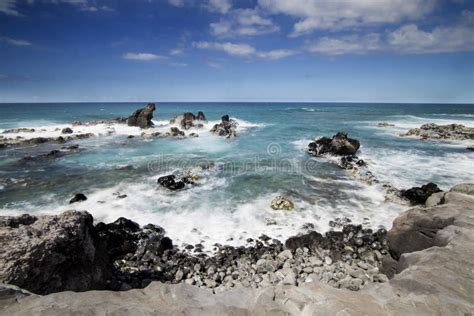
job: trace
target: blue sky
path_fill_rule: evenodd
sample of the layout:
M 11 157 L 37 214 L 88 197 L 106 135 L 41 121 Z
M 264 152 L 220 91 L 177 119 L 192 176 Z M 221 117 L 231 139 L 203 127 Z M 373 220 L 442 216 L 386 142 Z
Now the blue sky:
M 258 101 L 373 102 L 447 102 L 474 103 L 474 1 L 462 0 L 201 0 L 0 0 L 0 102 L 125 101 Z

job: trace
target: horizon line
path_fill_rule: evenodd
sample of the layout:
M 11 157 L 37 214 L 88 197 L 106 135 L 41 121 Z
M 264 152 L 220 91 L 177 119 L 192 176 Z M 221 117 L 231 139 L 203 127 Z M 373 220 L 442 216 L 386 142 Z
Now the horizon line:
M 474 105 L 474 102 L 424 102 L 406 102 L 384 101 L 383 102 L 377 101 L 156 101 L 150 100 L 146 101 L 142 101 L 137 101 L 50 101 L 32 102 L 20 101 L 6 102 L 0 101 L 0 105 L 7 104 L 77 104 L 100 103 L 123 103 L 121 104 L 130 103 L 158 103 L 156 104 L 165 103 L 288 103 L 292 104 L 299 103 L 306 103 L 319 104 L 323 103 L 336 104 L 405 104 L 409 105 L 424 104 L 455 105 Z

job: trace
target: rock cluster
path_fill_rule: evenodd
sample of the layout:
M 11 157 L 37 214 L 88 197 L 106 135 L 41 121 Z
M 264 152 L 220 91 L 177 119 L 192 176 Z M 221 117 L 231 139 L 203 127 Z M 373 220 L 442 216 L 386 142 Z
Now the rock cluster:
M 194 113 L 188 112 L 184 113 L 178 116 L 171 120 L 170 119 L 170 124 L 179 124 L 179 126 L 185 130 L 189 129 L 193 127 L 203 127 L 203 126 L 202 122 L 207 120 L 203 112 L 199 111 L 197 115 L 192 114 Z
M 433 183 L 429 183 L 425 185 L 423 185 L 420 187 L 413 187 L 407 190 L 402 190 L 400 193 L 401 196 L 409 200 L 412 205 L 415 205 L 424 204 L 431 195 L 442 191 L 443 190 L 439 189 L 437 185 Z
M 177 176 L 173 174 L 171 175 L 163 176 L 159 178 L 158 177 L 157 183 L 161 186 L 173 191 L 178 190 L 184 189 L 186 185 L 193 184 L 192 178 L 189 176 L 183 176 L 177 177 Z
M 127 120 L 128 127 L 129 126 L 137 126 L 143 129 L 149 128 L 154 126 L 153 121 L 152 123 L 153 113 L 155 109 L 156 108 L 154 103 L 149 103 L 148 105 L 141 109 L 136 110 Z
M 272 200 L 270 205 L 272 209 L 277 210 L 291 210 L 294 208 L 294 204 L 288 199 L 282 196 L 277 196 Z
M 351 156 L 355 155 L 358 150 L 360 146 L 360 142 L 356 139 L 348 138 L 347 133 L 339 132 L 331 138 L 326 137 L 322 137 L 312 142 L 308 145 L 309 149 L 309 153 L 315 156 L 318 156 L 326 154 L 330 154 L 338 156 Z
M 438 125 L 433 123 L 423 125 L 419 128 L 410 129 L 407 133 L 402 134 L 399 136 L 417 136 L 421 139 L 451 140 L 470 140 L 474 139 L 474 128 L 465 126 L 461 124 Z
M 215 124 L 211 130 L 211 132 L 219 136 L 229 138 L 237 136 L 236 130 L 238 125 L 237 121 L 230 119 L 229 115 L 223 115 L 221 119 L 221 123 Z
M 72 141 L 77 140 L 87 139 L 96 136 L 92 133 L 84 133 L 82 134 L 78 134 L 66 136 L 50 137 L 20 138 L 13 139 L 9 138 L 1 139 L 0 142 L 0 148 L 6 148 L 11 146 L 24 145 L 36 145 L 48 143 L 54 143 L 61 144 Z

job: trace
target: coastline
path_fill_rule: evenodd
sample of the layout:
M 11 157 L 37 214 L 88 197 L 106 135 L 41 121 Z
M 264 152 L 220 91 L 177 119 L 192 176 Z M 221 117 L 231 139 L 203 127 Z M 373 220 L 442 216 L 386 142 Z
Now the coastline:
M 474 184 L 464 184 L 453 187 L 449 192 L 440 194 L 429 202 L 432 206 L 416 207 L 408 210 L 395 219 L 393 227 L 388 233 L 388 245 L 390 254 L 383 257 L 383 269 L 392 279 L 381 284 L 371 283 L 357 292 L 341 289 L 335 289 L 319 281 L 308 281 L 298 286 L 285 282 L 256 289 L 242 286 L 215 294 L 188 284 L 170 285 L 154 282 L 142 290 L 132 290 L 119 292 L 99 291 L 90 291 L 82 293 L 64 292 L 42 296 L 26 294 L 18 289 L 3 286 L 2 295 L 3 309 L 7 314 L 28 313 L 52 315 L 80 311 L 87 313 L 96 313 L 102 311 L 117 313 L 132 305 L 135 314 L 172 314 L 183 312 L 191 314 L 218 313 L 256 313 L 273 311 L 296 314 L 309 312 L 313 314 L 336 313 L 350 308 L 352 312 L 373 315 L 383 312 L 391 314 L 408 313 L 468 313 L 474 305 L 473 290 L 474 273 L 466 264 L 474 253 L 473 215 Z M 279 253 L 281 258 L 284 254 L 293 256 L 304 252 L 304 248 L 292 248 Z M 19 220 L 30 222 L 27 217 L 9 219 L 10 226 L 17 226 Z M 309 239 L 309 246 L 319 245 L 319 238 Z M 286 242 L 286 248 L 292 247 L 292 243 Z M 299 242 L 306 239 L 299 235 Z M 96 305 L 99 301 L 104 303 Z

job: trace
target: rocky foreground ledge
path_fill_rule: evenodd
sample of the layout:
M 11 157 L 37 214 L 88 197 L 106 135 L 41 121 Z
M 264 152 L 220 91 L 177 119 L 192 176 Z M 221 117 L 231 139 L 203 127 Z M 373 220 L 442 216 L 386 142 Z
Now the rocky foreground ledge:
M 339 313 L 354 315 L 469 315 L 474 308 L 474 272 L 471 265 L 474 254 L 474 184 L 454 186 L 449 192 L 437 193 L 429 199 L 428 206 L 413 208 L 401 214 L 394 222 L 393 227 L 387 234 L 389 254 L 383 256 L 380 270 L 391 278 L 388 282 L 380 283 L 369 282 L 359 291 L 334 288 L 332 284 L 310 278 L 299 284 L 298 280 L 305 270 L 292 269 L 297 282 L 280 282 L 256 288 L 239 286 L 223 291 L 217 291 L 199 287 L 182 282 L 178 285 L 152 281 L 146 288 L 117 292 L 113 291 L 61 292 L 42 296 L 33 294 L 19 288 L 5 285 L 0 290 L 0 313 L 8 315 L 28 314 L 32 315 L 99 314 L 169 315 L 174 314 L 224 314 L 241 315 L 256 314 L 333 315 Z M 53 227 L 49 234 L 58 234 L 58 238 L 64 242 L 59 244 L 60 250 L 74 249 L 79 243 L 88 256 L 76 257 L 74 261 L 68 263 L 64 257 L 54 256 L 55 250 L 47 256 L 38 249 L 59 246 L 46 240 L 41 247 L 30 242 L 23 244 L 13 232 L 44 220 L 39 216 L 33 224 L 31 217 L 2 218 L 0 241 L 2 249 L 6 250 L 0 256 L 1 279 L 5 282 L 5 270 L 17 277 L 16 285 L 27 281 L 31 272 L 37 283 L 52 284 L 82 284 L 86 287 L 94 283 L 94 277 L 85 283 L 81 282 L 84 276 L 96 272 L 79 268 L 84 260 L 95 263 L 89 265 L 89 270 L 106 263 L 100 254 L 105 252 L 112 256 L 109 248 L 101 250 L 92 246 L 98 236 L 69 233 L 54 229 L 54 222 L 43 222 L 44 228 Z M 260 248 L 270 247 L 283 256 L 289 256 L 282 261 L 290 263 L 304 257 L 305 249 L 319 249 L 323 243 L 330 243 L 330 238 L 309 233 L 285 244 L 287 249 L 278 249 L 277 243 L 263 244 Z M 148 227 L 149 233 L 159 239 L 157 246 L 170 255 L 170 245 L 157 227 Z M 115 236 L 117 226 L 99 226 L 103 240 Z M 48 272 L 48 263 L 66 263 L 67 269 Z M 32 259 L 39 261 L 36 269 L 26 270 L 23 264 Z M 333 256 L 337 254 L 330 250 L 327 257 L 337 262 L 327 266 L 333 266 L 338 262 L 349 262 Z M 4 260 L 15 253 L 19 259 L 14 265 Z M 30 238 L 46 238 L 41 233 L 29 230 Z M 86 221 L 77 223 L 71 221 L 68 225 L 85 227 L 90 224 Z M 237 252 L 224 257 L 231 261 L 236 259 Z M 126 243 L 113 251 L 125 251 Z M 350 247 L 342 237 L 343 247 Z M 270 274 L 267 267 L 262 275 Z M 73 243 L 69 240 L 83 236 Z M 338 249 L 330 245 L 327 250 Z M 31 252 L 31 258 L 24 254 Z

